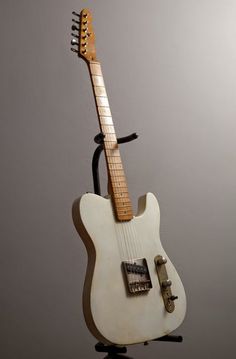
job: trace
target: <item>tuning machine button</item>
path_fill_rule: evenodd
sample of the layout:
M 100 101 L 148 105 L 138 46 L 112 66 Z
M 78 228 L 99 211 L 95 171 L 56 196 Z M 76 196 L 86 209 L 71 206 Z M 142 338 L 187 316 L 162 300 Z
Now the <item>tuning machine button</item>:
M 79 28 L 75 25 L 73 24 L 71 28 L 73 32 L 74 31 L 79 31 Z
M 80 37 L 76 34 L 74 33 L 70 33 L 72 34 L 70 35 L 78 39 Z
M 179 296 L 172 295 L 169 299 L 173 301 L 179 298 L 177 297 Z
M 80 17 L 80 14 L 76 13 L 78 12 L 73 11 L 72 14 L 76 16 Z
M 80 24 L 80 22 L 74 19 L 72 19 L 72 23 L 73 22 L 77 24 Z
M 71 45 L 75 46 L 73 45 L 79 45 L 79 44 L 76 39 L 72 39 L 71 41 Z
M 74 48 L 71 48 L 71 51 L 74 52 L 79 53 L 79 51 Z
M 171 286 L 172 285 L 172 281 L 169 279 L 167 279 L 163 281 L 162 284 L 161 284 L 164 289 L 165 289 Z

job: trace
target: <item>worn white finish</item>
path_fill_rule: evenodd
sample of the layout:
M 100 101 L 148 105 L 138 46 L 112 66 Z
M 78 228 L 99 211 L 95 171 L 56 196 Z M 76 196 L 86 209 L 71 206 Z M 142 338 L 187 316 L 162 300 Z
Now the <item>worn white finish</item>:
M 116 222 L 113 212 L 111 200 L 92 194 L 85 194 L 73 204 L 73 221 L 88 250 L 88 265 L 84 289 L 84 313 L 86 322 L 93 335 L 104 343 L 111 343 L 121 345 L 133 344 L 150 340 L 168 334 L 179 326 L 184 318 L 186 310 L 186 298 L 182 283 L 174 267 L 165 252 L 161 244 L 159 234 L 160 215 L 158 203 L 154 195 L 150 193 L 140 198 L 138 215 L 128 222 Z M 131 295 L 127 294 L 121 266 L 122 261 L 132 258 L 146 258 L 150 273 L 153 287 L 147 294 Z M 171 314 L 166 312 L 161 294 L 160 287 L 154 262 L 154 257 L 159 254 L 164 255 L 168 260 L 166 265 L 169 277 L 172 282 L 172 293 L 180 298 L 175 301 L 175 310 Z

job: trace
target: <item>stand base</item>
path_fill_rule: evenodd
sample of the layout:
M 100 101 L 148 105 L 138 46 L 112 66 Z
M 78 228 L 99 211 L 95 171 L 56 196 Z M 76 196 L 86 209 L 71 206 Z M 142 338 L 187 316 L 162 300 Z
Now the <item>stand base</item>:
M 95 345 L 95 350 L 98 352 L 108 353 L 108 355 L 103 359 L 119 359 L 119 358 L 131 359 L 133 358 L 119 354 L 123 354 L 127 353 L 127 347 L 120 347 L 113 345 L 104 345 L 103 343 L 99 342 Z M 172 342 L 179 343 L 183 342 L 183 337 L 179 335 L 180 336 L 174 335 L 168 335 L 152 340 L 155 341 L 159 341 Z M 144 345 L 148 345 L 150 343 L 145 341 Z

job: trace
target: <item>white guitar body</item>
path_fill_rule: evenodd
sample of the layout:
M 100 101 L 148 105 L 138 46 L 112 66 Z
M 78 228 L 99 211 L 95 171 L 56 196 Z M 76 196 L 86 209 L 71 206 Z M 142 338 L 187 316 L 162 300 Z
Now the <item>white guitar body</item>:
M 161 245 L 159 233 L 160 219 L 160 214 L 158 202 L 153 194 L 149 193 L 139 199 L 139 207 L 137 216 L 130 221 L 120 222 L 115 219 L 111 199 L 104 198 L 94 194 L 85 194 L 73 203 L 73 221 L 87 249 L 88 255 L 88 263 L 83 296 L 83 310 L 87 325 L 93 335 L 99 340 L 106 344 L 126 345 L 148 341 L 166 335 L 176 329 L 183 321 L 186 310 L 186 301 L 185 292 L 180 278 Z M 152 287 L 148 292 L 136 294 L 128 294 L 121 262 L 136 258 L 145 258 L 148 266 Z M 166 267 L 168 275 L 172 282 L 172 291 L 178 298 L 175 302 L 175 310 L 169 314 L 165 309 L 154 259 L 158 255 L 163 255 L 167 260 Z

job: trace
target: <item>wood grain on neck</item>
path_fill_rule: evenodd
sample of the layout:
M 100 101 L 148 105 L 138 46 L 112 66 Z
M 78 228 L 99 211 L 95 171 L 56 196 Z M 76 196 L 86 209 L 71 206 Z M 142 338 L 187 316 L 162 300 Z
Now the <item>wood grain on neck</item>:
M 110 109 L 102 74 L 101 70 L 101 66 L 99 62 L 91 61 L 89 63 L 89 69 L 93 87 L 99 122 L 101 131 L 104 135 L 104 148 L 107 166 L 109 182 L 109 186 L 113 202 L 116 217 L 118 221 L 130 221 L 133 217 L 133 212 L 128 190 L 127 183 L 121 159 L 120 154 Z

